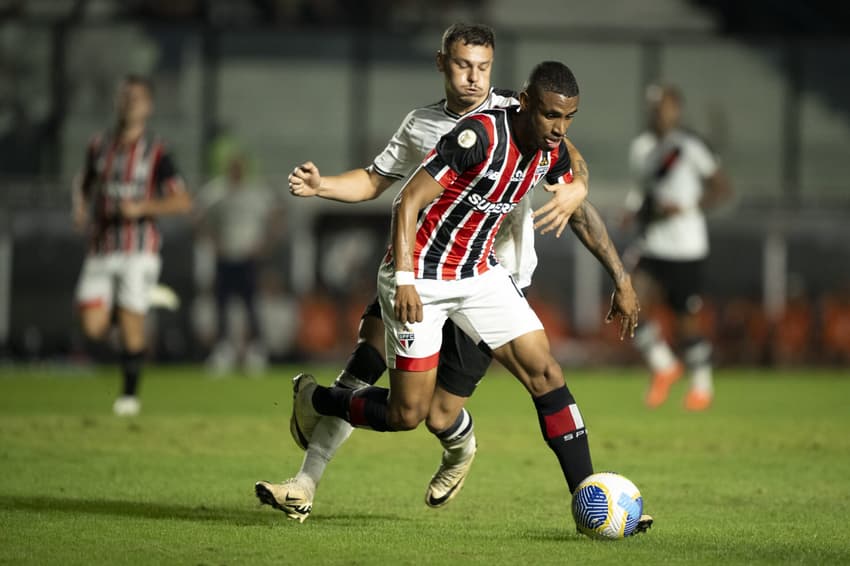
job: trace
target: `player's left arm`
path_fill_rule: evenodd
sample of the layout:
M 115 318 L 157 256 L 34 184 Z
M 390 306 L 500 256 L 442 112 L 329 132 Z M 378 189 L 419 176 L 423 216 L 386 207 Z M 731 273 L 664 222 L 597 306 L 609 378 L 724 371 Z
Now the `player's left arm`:
M 149 216 L 160 216 L 176 214 L 185 214 L 191 212 L 193 205 L 191 195 L 168 154 L 161 157 L 154 173 L 154 183 L 159 189 L 159 195 L 152 198 L 136 200 L 124 200 L 121 204 L 121 213 L 124 218 L 131 219 Z
M 443 192 L 443 188 L 423 167 L 408 182 L 402 190 L 393 210 L 392 223 L 393 253 L 397 284 L 394 312 L 397 320 L 407 323 L 421 322 L 423 317 L 423 306 L 414 283 L 398 284 L 399 272 L 405 273 L 407 278 L 412 279 L 414 270 L 413 261 L 418 213 Z
M 554 194 L 549 202 L 533 212 L 533 216 L 535 219 L 534 228 L 539 229 L 542 235 L 556 229 L 556 238 L 561 236 L 571 217 L 587 196 L 589 187 L 589 170 L 583 156 L 569 139 L 565 138 L 564 141 L 568 149 L 571 166 L 572 182 L 552 185 L 544 184 L 544 190 Z
M 610 322 L 618 315 L 620 319 L 619 335 L 621 340 L 628 336 L 633 337 L 638 323 L 639 303 L 629 275 L 624 268 L 622 261 L 609 235 L 603 220 L 597 209 L 586 199 L 572 215 L 569 221 L 570 227 L 582 243 L 597 259 L 603 266 L 614 281 L 615 287 L 611 301 L 611 306 L 606 317 L 606 323 Z
M 703 193 L 699 203 L 700 209 L 709 210 L 731 197 L 732 191 L 728 176 L 714 153 L 702 139 L 692 139 L 685 147 L 686 154 L 703 181 Z

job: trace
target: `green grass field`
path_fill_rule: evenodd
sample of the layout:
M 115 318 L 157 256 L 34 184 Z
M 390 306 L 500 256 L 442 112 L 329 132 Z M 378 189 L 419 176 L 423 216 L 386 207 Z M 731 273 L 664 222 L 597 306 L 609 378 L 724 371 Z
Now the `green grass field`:
M 572 372 L 568 377 L 588 425 L 596 470 L 619 470 L 637 483 L 656 522 L 650 533 L 618 542 L 593 541 L 574 533 L 566 488 L 554 458 L 541 438 L 533 407 L 522 387 L 500 371 L 492 371 L 470 402 L 479 441 L 478 457 L 462 494 L 443 510 L 430 510 L 423 504 L 424 489 L 439 460 L 438 444 L 424 429 L 395 435 L 356 431 L 329 467 L 308 522 L 298 524 L 254 500 L 253 483 L 261 478 L 278 481 L 296 473 L 302 456 L 289 437 L 290 378 L 295 368 L 277 368 L 266 380 L 207 380 L 197 368 L 150 368 L 143 386 L 143 416 L 125 421 L 109 414 L 117 383 L 114 368 L 83 376 L 60 370 L 0 369 L 0 564 L 350 564 L 850 564 L 850 376 L 832 372 L 719 371 L 716 407 L 704 414 L 689 414 L 680 408 L 681 384 L 668 405 L 653 413 L 642 408 L 643 374 L 639 372 Z M 320 382 L 330 382 L 334 371 L 314 367 Z

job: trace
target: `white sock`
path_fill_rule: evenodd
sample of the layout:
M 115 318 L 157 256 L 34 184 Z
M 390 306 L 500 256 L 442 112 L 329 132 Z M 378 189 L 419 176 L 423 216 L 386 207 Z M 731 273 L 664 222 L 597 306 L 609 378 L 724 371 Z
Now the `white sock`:
M 710 394 L 713 394 L 713 373 L 710 365 L 704 365 L 692 370 L 691 377 L 691 388 L 695 390 Z
M 676 357 L 662 335 L 661 330 L 655 322 L 650 322 L 637 329 L 635 340 L 636 345 L 643 355 L 652 373 L 656 373 L 670 369 L 677 363 Z
M 474 434 L 474 429 L 471 416 L 466 409 L 462 409 L 460 414 L 454 424 L 446 430 L 437 434 L 436 435 L 444 449 L 443 462 L 449 464 L 459 462 L 467 459 L 473 454 L 476 448 L 476 442 Z
M 347 440 L 354 428 L 348 423 L 340 418 L 324 416 L 320 419 L 314 430 L 304 457 L 301 468 L 296 476 L 297 480 L 304 483 L 314 491 L 319 483 L 329 462 L 340 447 Z
M 476 441 L 474 431 L 470 430 L 467 434 L 451 443 L 440 440 L 444 449 L 443 462 L 448 464 L 460 462 L 467 460 L 475 452 L 476 446 Z
M 673 367 L 677 362 L 676 358 L 668 344 L 664 340 L 659 340 L 653 344 L 645 354 L 645 358 L 652 372 L 655 373 L 667 370 Z
M 700 391 L 711 394 L 713 391 L 713 382 L 711 358 L 713 349 L 711 344 L 707 340 L 699 339 L 690 344 L 686 349 L 684 353 L 684 357 L 691 374 L 691 388 Z

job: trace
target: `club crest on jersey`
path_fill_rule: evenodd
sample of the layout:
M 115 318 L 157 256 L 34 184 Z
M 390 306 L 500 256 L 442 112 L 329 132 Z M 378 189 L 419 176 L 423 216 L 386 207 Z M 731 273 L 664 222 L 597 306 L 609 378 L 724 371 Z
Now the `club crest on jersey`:
M 465 129 L 458 134 L 457 141 L 458 145 L 462 148 L 467 149 L 471 148 L 476 143 L 477 139 L 477 135 L 473 130 L 469 129 Z
M 409 328 L 405 328 L 405 329 L 398 331 L 397 335 L 399 342 L 403 348 L 408 349 L 412 346 L 415 340 L 415 335 Z

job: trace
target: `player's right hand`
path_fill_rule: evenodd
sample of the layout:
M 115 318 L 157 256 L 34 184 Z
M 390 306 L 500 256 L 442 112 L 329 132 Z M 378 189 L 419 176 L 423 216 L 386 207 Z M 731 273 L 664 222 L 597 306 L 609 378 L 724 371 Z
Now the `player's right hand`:
M 394 306 L 394 313 L 397 320 L 403 323 L 408 323 L 421 322 L 423 319 L 423 307 L 421 299 L 416 289 L 415 285 L 401 285 L 396 288 L 396 294 Z
M 296 167 L 288 177 L 289 187 L 291 194 L 301 197 L 309 197 L 317 195 L 321 184 L 321 176 L 319 170 L 314 163 L 308 161 Z

